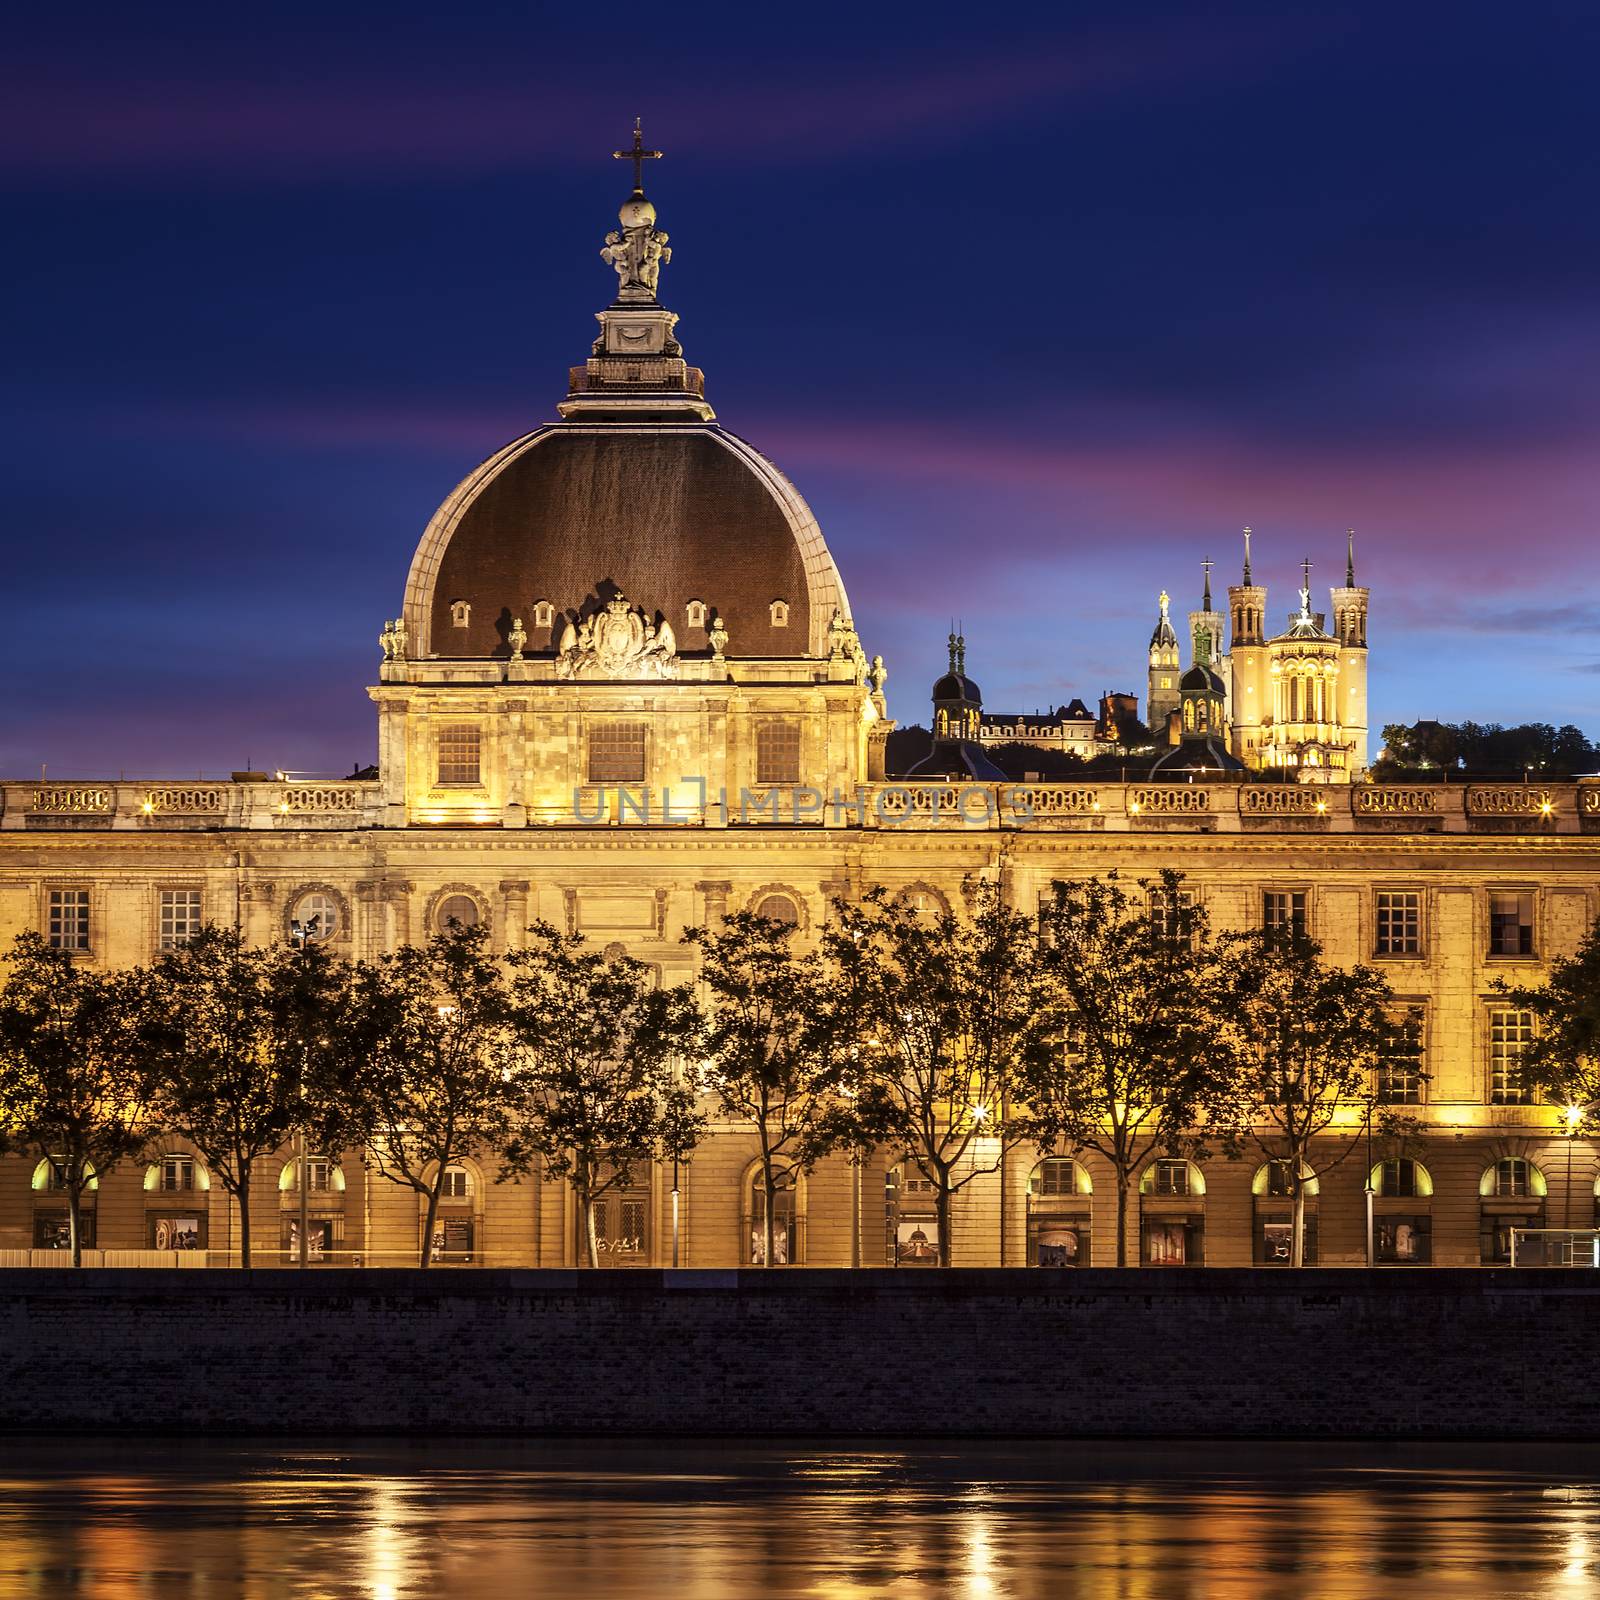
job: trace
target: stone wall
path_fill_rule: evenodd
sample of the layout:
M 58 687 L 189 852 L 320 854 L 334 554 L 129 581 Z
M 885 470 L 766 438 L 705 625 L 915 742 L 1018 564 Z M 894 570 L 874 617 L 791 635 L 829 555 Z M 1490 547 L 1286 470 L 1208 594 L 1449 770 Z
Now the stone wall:
M 1600 1427 L 1600 1275 L 1545 1270 L 997 1271 L 456 1271 L 259 1270 L 253 1273 L 51 1269 L 7 1271 L 0 1282 L 0 1430 L 12 1432 L 371 1431 L 716 1434 L 842 1433 L 1100 1436 L 1592 1437 Z

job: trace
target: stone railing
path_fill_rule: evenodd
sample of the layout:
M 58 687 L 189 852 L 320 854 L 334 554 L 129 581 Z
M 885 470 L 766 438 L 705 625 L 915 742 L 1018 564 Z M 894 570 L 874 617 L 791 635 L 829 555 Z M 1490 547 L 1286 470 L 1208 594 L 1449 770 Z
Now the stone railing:
M 1368 784 L 1357 787 L 1353 792 L 1353 810 L 1357 816 L 1387 816 L 1420 817 L 1441 815 L 1440 789 L 1436 787 L 1413 787 L 1382 784 Z
M 1556 809 L 1556 798 L 1549 789 L 1504 785 L 1500 786 L 1475 786 L 1468 789 L 1466 805 L 1469 816 L 1550 817 Z
M 1239 807 L 1241 814 L 1248 816 L 1296 816 L 1325 814 L 1330 810 L 1325 789 L 1295 785 L 1250 785 L 1239 790 Z
M 140 804 L 141 811 L 146 815 L 204 815 L 225 813 L 229 808 L 229 788 L 220 785 L 212 786 L 171 786 L 153 787 L 147 790 Z
M 1211 811 L 1211 789 L 1200 785 L 1174 784 L 1170 785 L 1149 785 L 1133 789 L 1128 798 L 1127 809 L 1130 815 L 1145 815 L 1159 816 L 1203 814 Z
M 108 786 L 54 785 L 41 784 L 33 788 L 28 805 L 28 810 L 41 814 L 68 815 L 84 815 L 110 813 L 114 808 L 115 788 Z
M 380 785 L 375 781 L 281 781 L 269 780 L 172 782 L 142 781 L 75 783 L 0 783 L 0 828 L 37 830 L 98 828 L 195 830 L 203 828 L 350 827 L 378 820 Z

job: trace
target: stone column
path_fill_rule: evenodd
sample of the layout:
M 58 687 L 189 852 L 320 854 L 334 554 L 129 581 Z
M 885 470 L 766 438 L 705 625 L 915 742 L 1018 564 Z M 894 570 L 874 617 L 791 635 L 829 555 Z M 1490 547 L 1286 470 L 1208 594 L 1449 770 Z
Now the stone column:
M 729 881 L 702 881 L 695 884 L 696 891 L 702 896 L 705 925 L 714 931 L 726 914 L 728 898 L 732 887 Z
M 392 950 L 412 941 L 410 901 L 415 885 L 409 880 L 389 880 L 382 883 L 381 890 L 382 899 L 389 908 L 387 935 L 388 940 L 387 949 Z
M 525 935 L 529 920 L 529 904 L 531 885 L 528 880 L 503 880 L 498 886 L 501 897 L 501 928 L 500 948 L 510 951 L 523 948 Z
M 239 885 L 240 909 L 240 928 L 245 945 L 257 947 L 271 943 L 276 936 L 275 909 L 277 887 L 274 883 L 258 880 L 244 880 Z

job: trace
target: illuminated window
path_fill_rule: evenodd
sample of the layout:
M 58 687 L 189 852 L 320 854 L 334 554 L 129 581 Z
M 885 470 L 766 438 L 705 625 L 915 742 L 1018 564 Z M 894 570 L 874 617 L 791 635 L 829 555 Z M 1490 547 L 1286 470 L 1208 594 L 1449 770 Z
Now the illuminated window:
M 295 902 L 291 919 L 291 929 L 303 930 L 305 937 L 316 941 L 325 941 L 334 938 L 340 932 L 341 916 L 339 905 L 330 895 L 317 890 L 303 895 Z
M 1197 931 L 1193 914 L 1195 905 L 1194 894 L 1187 889 L 1169 890 L 1162 884 L 1151 889 L 1149 897 L 1151 929 L 1157 939 L 1176 943 L 1187 938 L 1192 939 Z
M 1377 891 L 1375 898 L 1376 930 L 1375 953 L 1379 955 L 1412 956 L 1421 955 L 1421 894 L 1417 891 Z
M 755 915 L 773 921 L 796 926 L 799 921 L 799 912 L 793 901 L 787 895 L 774 894 L 763 897 L 754 909 Z
M 1497 1161 L 1494 1169 L 1493 1192 L 1497 1198 L 1525 1198 L 1531 1194 L 1530 1162 L 1520 1157 L 1506 1157 Z
M 1534 1020 L 1531 1011 L 1506 1008 L 1493 1008 L 1489 1013 L 1490 1099 L 1491 1104 L 1509 1105 L 1529 1103 L 1535 1098 L 1525 1080 L 1522 1057 L 1534 1039 Z
M 532 619 L 535 627 L 547 628 L 553 626 L 554 616 L 554 606 L 547 600 L 540 600 L 535 603 L 532 609 Z
M 175 949 L 186 943 L 201 931 L 202 895 L 199 889 L 165 889 L 160 891 L 159 905 L 158 946 L 161 950 Z
M 588 782 L 593 783 L 641 783 L 645 779 L 646 725 L 641 722 L 601 722 L 591 725 L 588 734 Z
M 1534 952 L 1534 896 L 1532 891 L 1491 891 L 1489 895 L 1489 954 L 1495 956 L 1531 956 Z
M 797 784 L 800 779 L 800 722 L 796 719 L 760 721 L 756 731 L 756 781 L 758 785 L 779 784 Z
M 1267 931 L 1303 935 L 1307 932 L 1307 892 L 1303 890 L 1265 891 L 1263 897 L 1263 926 Z
M 1376 1091 L 1379 1101 L 1389 1104 L 1421 1104 L 1423 1083 L 1421 1032 L 1419 1028 L 1412 1036 L 1398 1031 L 1390 1036 L 1380 1054 L 1376 1074 Z
M 468 894 L 450 894 L 440 901 L 435 913 L 436 930 L 442 933 L 450 931 L 452 925 L 458 925 L 464 929 L 476 926 L 482 918 L 477 901 Z
M 1080 1192 L 1078 1177 L 1079 1171 L 1078 1164 L 1070 1158 L 1049 1158 L 1039 1164 L 1033 1176 L 1032 1193 L 1041 1198 L 1059 1198 L 1073 1196 Z
M 697 599 L 692 599 L 686 605 L 686 626 L 698 628 L 704 627 L 706 623 L 707 610 L 705 602 Z
M 83 888 L 63 888 L 49 890 L 47 904 L 47 942 L 53 949 L 86 953 L 90 948 L 90 891 Z
M 1431 1176 L 1421 1164 L 1410 1158 L 1386 1159 L 1374 1169 L 1373 1176 L 1375 1192 L 1386 1197 L 1422 1198 L 1432 1196 Z
M 162 1192 L 185 1192 L 194 1190 L 196 1186 L 196 1165 L 193 1157 L 167 1156 L 159 1163 L 158 1186 Z
M 440 728 L 437 738 L 437 783 L 439 787 L 470 788 L 480 785 L 481 731 L 475 724 L 451 724 Z
M 1187 1161 L 1175 1159 L 1161 1158 L 1154 1163 L 1151 1170 L 1149 1192 L 1159 1196 L 1187 1196 L 1190 1192 L 1190 1167 Z

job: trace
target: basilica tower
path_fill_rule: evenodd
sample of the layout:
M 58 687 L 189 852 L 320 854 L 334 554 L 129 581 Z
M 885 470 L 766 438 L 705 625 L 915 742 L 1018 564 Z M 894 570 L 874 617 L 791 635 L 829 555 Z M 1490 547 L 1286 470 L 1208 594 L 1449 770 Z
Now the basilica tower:
M 1241 583 L 1229 587 L 1231 631 L 1230 660 L 1232 752 L 1249 767 L 1260 767 L 1264 724 L 1270 720 L 1269 676 L 1264 630 L 1267 588 L 1253 583 L 1251 556 L 1252 529 L 1244 528 L 1244 559 Z
M 1178 640 L 1169 616 L 1170 596 L 1163 590 L 1159 596 L 1159 617 L 1150 639 L 1147 708 L 1147 723 L 1158 746 L 1166 742 L 1170 719 L 1179 706 L 1179 679 L 1181 668 Z
M 1231 662 L 1227 653 L 1223 616 L 1214 609 L 1210 581 L 1213 564 L 1209 557 L 1202 562 L 1204 576 L 1201 609 L 1189 613 L 1191 664 L 1205 663 L 1222 682 L 1224 694 L 1224 720 L 1231 718 Z
M 1367 664 L 1368 660 L 1367 629 L 1369 588 L 1356 586 L 1354 566 L 1353 530 L 1347 530 L 1347 565 L 1344 586 L 1331 589 L 1335 636 L 1340 644 L 1341 720 L 1345 735 L 1352 742 L 1351 767 L 1358 772 L 1368 766 Z

